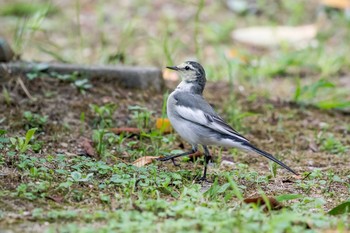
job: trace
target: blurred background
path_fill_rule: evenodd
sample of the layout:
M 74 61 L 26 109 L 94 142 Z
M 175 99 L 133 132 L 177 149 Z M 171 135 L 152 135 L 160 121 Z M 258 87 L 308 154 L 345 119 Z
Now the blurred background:
M 343 92 L 343 88 L 350 88 L 349 74 L 350 70 L 349 44 L 350 38 L 350 0 L 288 0 L 280 1 L 242 0 L 183 0 L 179 1 L 145 0 L 121 0 L 117 1 L 99 0 L 78 0 L 26 1 L 0 0 L 0 36 L 7 40 L 17 55 L 17 59 L 32 61 L 56 62 L 86 64 L 117 64 L 164 67 L 168 65 L 174 65 L 190 59 L 197 60 L 206 68 L 208 79 L 213 81 L 222 80 L 248 88 L 256 87 L 265 94 L 315 104 L 325 108 L 348 108 L 349 99 Z M 177 80 L 172 74 L 165 72 L 164 77 L 171 80 Z

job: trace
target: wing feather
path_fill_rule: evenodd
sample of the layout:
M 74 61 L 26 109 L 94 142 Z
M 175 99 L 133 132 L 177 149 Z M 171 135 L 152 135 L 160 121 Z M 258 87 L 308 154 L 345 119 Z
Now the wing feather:
M 220 133 L 225 134 L 238 139 L 242 141 L 244 141 L 248 142 L 248 139 L 239 134 L 230 126 L 226 123 L 224 121 L 221 117 L 216 114 L 209 114 L 197 108 L 183 106 L 181 105 L 175 105 L 175 110 L 179 116 L 185 119 L 194 123 L 199 124 L 203 126 L 211 129 Z

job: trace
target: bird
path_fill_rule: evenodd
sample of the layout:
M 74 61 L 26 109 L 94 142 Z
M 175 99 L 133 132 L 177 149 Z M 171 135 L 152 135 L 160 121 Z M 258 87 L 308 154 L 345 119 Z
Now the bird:
M 198 180 L 206 181 L 207 171 L 207 166 L 210 161 L 211 157 L 208 147 L 214 145 L 229 148 L 236 148 L 254 152 L 267 158 L 278 164 L 297 176 L 298 173 L 293 170 L 282 162 L 269 153 L 262 150 L 253 145 L 249 140 L 240 134 L 224 121 L 222 117 L 218 115 L 211 105 L 204 99 L 203 94 L 206 83 L 206 74 L 202 65 L 194 61 L 186 61 L 178 66 L 167 66 L 167 68 L 176 71 L 182 80 L 173 92 L 168 96 L 167 103 L 167 116 L 172 126 L 179 135 L 192 146 L 191 151 L 175 155 L 171 155 L 158 159 L 162 161 L 172 160 L 175 164 L 174 159 L 183 156 L 198 152 L 198 146 L 201 145 L 204 150 L 204 167 L 203 176 Z

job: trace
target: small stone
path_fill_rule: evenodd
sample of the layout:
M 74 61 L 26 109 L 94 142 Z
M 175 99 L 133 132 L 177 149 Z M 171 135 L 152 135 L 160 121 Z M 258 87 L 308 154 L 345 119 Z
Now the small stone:
M 0 39 L 0 62 L 7 62 L 11 61 L 14 56 L 14 53 L 10 46 L 5 39 L 1 38 Z
M 220 163 L 220 168 L 223 169 L 235 169 L 236 166 L 234 162 L 226 160 L 222 160 L 221 165 Z

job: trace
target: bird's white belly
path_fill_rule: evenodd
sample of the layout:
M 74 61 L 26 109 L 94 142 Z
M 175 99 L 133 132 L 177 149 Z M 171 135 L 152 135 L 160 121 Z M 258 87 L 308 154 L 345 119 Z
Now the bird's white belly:
M 199 144 L 200 139 L 197 133 L 193 130 L 191 130 L 191 127 L 183 120 L 181 118 L 179 119 L 173 116 L 171 115 L 173 114 L 168 114 L 168 117 L 173 127 L 178 134 L 185 140 L 191 144 L 195 145 L 198 144 Z

